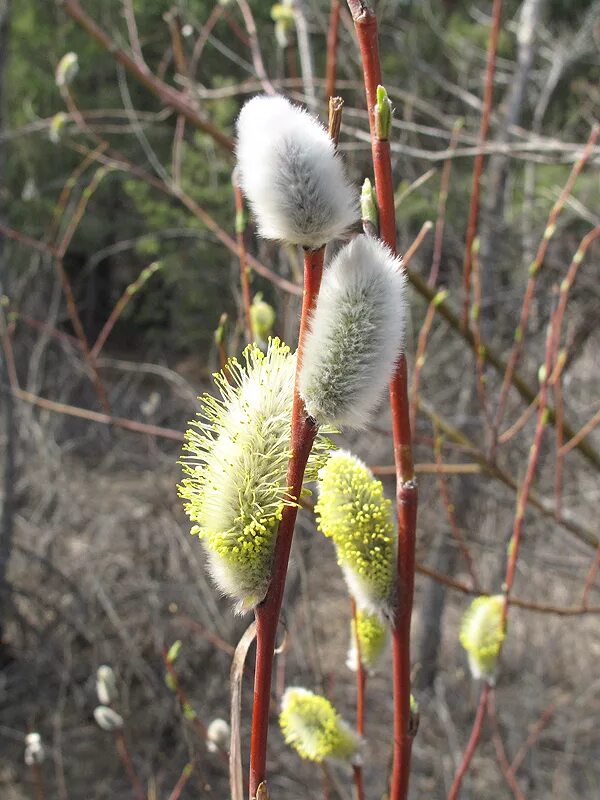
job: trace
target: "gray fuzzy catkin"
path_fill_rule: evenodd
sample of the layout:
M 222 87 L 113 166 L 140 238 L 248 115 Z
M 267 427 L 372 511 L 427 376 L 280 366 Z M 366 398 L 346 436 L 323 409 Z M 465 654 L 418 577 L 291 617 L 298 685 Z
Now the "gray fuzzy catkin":
M 336 154 L 334 144 L 318 120 L 280 96 L 256 96 L 243 106 L 237 122 L 237 155 L 241 188 L 246 196 L 257 220 L 259 233 L 264 237 L 315 249 L 340 236 L 359 218 L 358 192 L 347 180 L 341 158 Z
M 364 427 L 375 410 L 390 379 L 402 349 L 406 324 L 405 276 L 399 259 L 379 240 L 362 234 L 341 249 L 325 272 L 321 289 L 304 347 L 299 387 L 307 412 L 319 422 L 357 428 Z

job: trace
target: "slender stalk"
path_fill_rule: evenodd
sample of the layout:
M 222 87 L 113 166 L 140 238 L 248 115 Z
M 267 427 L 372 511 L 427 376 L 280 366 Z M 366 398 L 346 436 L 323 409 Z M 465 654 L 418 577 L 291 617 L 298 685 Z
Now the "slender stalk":
M 146 65 L 138 63 L 130 54 L 119 48 L 106 32 L 90 17 L 76 0 L 60 0 L 60 3 L 68 15 L 76 22 L 121 65 L 141 83 L 161 100 L 187 119 L 194 126 L 210 135 L 219 146 L 229 153 L 233 153 L 233 142 L 213 123 L 199 114 L 184 94 L 165 83 L 152 73 Z
M 249 273 L 249 269 L 247 263 L 247 255 L 245 239 L 246 217 L 242 192 L 237 179 L 237 171 L 234 169 L 232 176 L 232 181 L 234 193 L 235 209 L 235 225 L 239 256 L 240 276 L 240 281 L 242 292 L 242 300 L 246 333 L 246 339 L 250 344 L 254 339 L 254 335 L 251 316 L 251 299 Z
M 115 746 L 120 759 L 122 762 L 133 789 L 136 800 L 146 800 L 146 795 L 144 789 L 131 760 L 125 736 L 122 730 L 117 730 L 114 734 Z
M 476 749 L 481 735 L 483 724 L 487 711 L 488 699 L 490 692 L 490 686 L 486 681 L 481 690 L 478 707 L 475 720 L 469 741 L 462 760 L 456 774 L 448 796 L 448 800 L 455 800 L 458 798 L 463 778 L 464 778 Z
M 549 244 L 556 230 L 556 223 L 559 215 L 570 195 L 577 179 L 585 164 L 591 154 L 600 133 L 600 125 L 595 125 L 579 158 L 574 165 L 564 186 L 548 217 L 543 236 L 534 259 L 529 268 L 529 273 L 518 324 L 515 333 L 513 346 L 507 363 L 504 372 L 503 380 L 499 395 L 498 405 L 494 422 L 495 431 L 498 432 L 505 411 L 508 392 L 511 385 L 520 356 L 522 352 L 538 275 L 543 265 Z
M 335 93 L 336 74 L 337 64 L 337 52 L 339 32 L 339 25 L 341 9 L 341 0 L 331 0 L 331 4 L 327 37 L 326 83 L 326 98 L 333 97 Z
M 367 674 L 364 668 L 361 651 L 358 630 L 357 609 L 355 600 L 351 598 L 352 615 L 354 626 L 354 642 L 356 653 L 356 729 L 360 737 L 364 737 L 365 723 L 365 699 Z M 365 796 L 362 764 L 358 762 L 353 764 L 353 774 L 356 793 L 356 800 L 364 800 Z
M 265 599 L 255 610 L 257 641 L 251 740 L 249 790 L 251 800 L 255 798 L 259 785 L 266 780 L 266 764 L 271 680 L 276 636 L 298 506 L 293 504 L 284 508 L 276 540 L 271 582 Z M 316 251 L 304 251 L 304 291 L 297 353 L 296 380 L 292 413 L 291 452 L 287 476 L 290 497 L 297 501 L 300 496 L 305 469 L 317 431 L 317 426 L 314 420 L 306 415 L 303 402 L 297 390 L 297 385 L 309 317 L 317 300 L 323 271 L 324 247 Z
M 467 229 L 463 270 L 463 311 L 462 324 L 465 331 L 468 326 L 470 299 L 470 291 L 472 264 L 472 247 L 477 231 L 479 208 L 479 200 L 483 167 L 485 156 L 484 148 L 488 133 L 493 97 L 493 86 L 497 46 L 500 28 L 502 0 L 493 0 L 492 19 L 488 45 L 483 102 L 478 141 L 480 152 L 476 155 L 474 163 L 472 187 Z
M 404 800 L 408 794 L 412 742 L 415 734 L 410 708 L 410 631 L 414 588 L 417 487 L 414 475 L 411 440 L 406 357 L 402 353 L 389 387 L 396 476 L 396 493 L 398 524 L 397 591 L 396 605 L 392 627 L 394 723 L 393 765 L 389 800 Z M 377 100 L 377 88 L 381 83 L 377 20 L 373 11 L 360 0 L 347 0 L 355 25 L 361 56 L 370 128 L 375 187 L 379 211 L 380 237 L 396 253 L 396 227 L 393 182 L 389 141 L 378 135 L 375 111 Z
M 35 800 L 45 800 L 46 796 L 44 786 L 41 767 L 39 763 L 34 763 L 31 767 L 34 789 L 34 794 Z

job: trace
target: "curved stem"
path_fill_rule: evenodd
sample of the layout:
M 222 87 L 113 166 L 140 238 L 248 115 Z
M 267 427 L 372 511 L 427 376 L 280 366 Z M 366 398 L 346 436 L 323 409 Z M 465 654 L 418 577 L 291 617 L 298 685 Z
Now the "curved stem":
M 251 740 L 249 790 L 251 800 L 255 798 L 259 785 L 266 780 L 266 763 L 271 681 L 276 636 L 298 506 L 290 505 L 284 508 L 277 535 L 275 549 L 271 583 L 264 601 L 255 609 L 257 642 Z M 296 382 L 292 412 L 291 455 L 288 467 L 287 480 L 290 495 L 296 502 L 300 496 L 305 469 L 318 429 L 314 420 L 306 415 L 303 402 L 297 390 L 297 382 L 302 360 L 303 347 L 307 331 L 309 317 L 318 297 L 323 268 L 324 248 L 316 251 L 304 251 L 304 289 L 296 367 Z
M 463 778 L 467 771 L 478 744 L 486 714 L 490 689 L 490 685 L 485 683 L 481 691 L 478 708 L 470 738 L 461 763 L 457 771 L 455 778 L 448 796 L 448 800 L 455 800 L 458 798 Z

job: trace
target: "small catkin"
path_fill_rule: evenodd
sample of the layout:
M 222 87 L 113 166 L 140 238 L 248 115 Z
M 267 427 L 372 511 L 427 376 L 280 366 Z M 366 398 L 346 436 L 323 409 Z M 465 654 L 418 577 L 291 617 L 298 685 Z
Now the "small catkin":
M 211 753 L 215 753 L 219 751 L 223 751 L 228 752 L 230 745 L 231 730 L 228 722 L 220 718 L 216 718 L 209 723 L 206 735 L 207 748 Z
M 299 389 L 308 413 L 319 422 L 358 428 L 364 427 L 375 410 L 392 375 L 403 345 L 406 323 L 405 276 L 400 262 L 383 243 L 372 237 L 361 235 L 341 249 L 325 272 L 321 289 L 304 347 Z
M 107 732 L 113 732 L 122 729 L 124 724 L 123 718 L 113 709 L 104 705 L 99 705 L 94 710 L 94 717 L 96 722 L 101 729 Z
M 37 732 L 31 732 L 25 736 L 25 742 L 24 761 L 27 766 L 39 765 L 43 763 L 45 759 L 45 749 L 41 739 L 41 735 Z
M 300 687 L 290 687 L 284 692 L 279 722 L 286 743 L 293 747 L 302 758 L 316 762 L 321 762 L 328 758 L 346 760 L 354 756 L 359 746 L 359 738 L 326 698 Z
M 336 153 L 334 144 L 318 120 L 281 96 L 261 96 L 253 97 L 243 108 L 237 121 L 237 155 L 241 187 L 251 206 L 257 221 L 259 233 L 264 237 L 316 249 L 333 239 L 342 236 L 359 217 L 358 193 L 348 182 L 341 159 Z
M 366 611 L 358 610 L 356 616 L 356 623 L 353 619 L 351 626 L 351 643 L 346 664 L 350 670 L 356 671 L 358 667 L 358 661 L 357 638 L 360 651 L 360 658 L 364 667 L 370 670 L 374 668 L 382 655 L 387 642 L 389 625 L 381 615 Z
M 462 619 L 459 638 L 462 645 L 468 655 L 471 672 L 475 679 L 484 678 L 490 682 L 494 680 L 498 657 L 505 637 L 505 633 L 502 622 L 502 617 L 504 600 L 501 595 L 477 597 L 471 604 Z
M 350 453 L 341 450 L 332 454 L 319 473 L 319 498 L 315 508 L 318 529 L 334 541 L 339 563 L 342 569 L 351 594 L 357 602 L 359 609 L 373 613 L 389 612 L 392 604 L 395 568 L 395 534 L 393 522 L 391 501 L 385 497 L 382 483 L 374 477 L 364 463 Z
M 272 561 L 278 526 L 285 506 L 292 504 L 287 485 L 287 469 L 291 444 L 291 420 L 295 367 L 295 358 L 287 347 L 277 339 L 271 339 L 265 354 L 255 343 L 244 350 L 244 364 L 231 358 L 223 371 L 213 376 L 221 399 L 206 395 L 202 398 L 202 410 L 186 434 L 183 469 L 187 475 L 178 489 L 186 512 L 194 524 L 191 533 L 199 535 L 206 549 L 213 578 L 223 593 L 235 599 L 238 614 L 248 610 L 264 599 L 270 581 Z M 331 445 L 322 430 L 318 434 L 307 465 L 305 482 L 314 481 Z
M 110 666 L 103 665 L 98 668 L 96 678 L 96 691 L 99 702 L 103 705 L 108 705 L 117 699 L 117 685 L 115 673 Z

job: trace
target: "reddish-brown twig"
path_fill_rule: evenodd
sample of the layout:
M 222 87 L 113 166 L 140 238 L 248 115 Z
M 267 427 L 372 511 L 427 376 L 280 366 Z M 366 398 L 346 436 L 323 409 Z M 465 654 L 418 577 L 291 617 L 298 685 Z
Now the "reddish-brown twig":
M 184 94 L 165 83 L 152 73 L 144 64 L 140 64 L 126 52 L 118 47 L 106 32 L 86 13 L 77 0 L 61 0 L 62 5 L 67 13 L 98 43 L 120 64 L 141 83 L 145 86 L 163 102 L 185 117 L 195 127 L 209 134 L 219 146 L 229 153 L 233 153 L 233 142 L 214 123 L 200 115 Z
M 474 352 L 475 344 L 472 332 L 469 327 L 465 330 L 461 324 L 458 314 L 454 311 L 447 299 L 443 299 L 436 307 L 436 311 L 469 346 Z M 410 283 L 423 298 L 430 302 L 436 296 L 436 290 L 428 285 L 418 272 L 408 267 L 406 271 Z M 504 375 L 507 364 L 494 349 L 482 338 L 481 344 L 484 361 L 498 373 Z M 516 370 L 512 372 L 511 383 L 525 402 L 532 403 L 538 394 Z M 577 448 L 596 469 L 600 469 L 600 455 L 589 442 L 582 440 L 577 443 Z M 571 438 L 575 433 L 571 425 L 565 421 L 563 426 L 566 438 Z M 547 408 L 549 424 L 555 425 L 555 412 L 548 404 Z
M 232 176 L 232 181 L 235 205 L 235 227 L 238 246 L 240 273 L 240 281 L 242 292 L 242 302 L 244 317 L 247 343 L 254 341 L 254 336 L 251 313 L 251 297 L 250 290 L 249 269 L 247 263 L 247 258 L 245 238 L 246 222 L 246 215 L 243 196 L 237 178 L 236 170 L 234 169 Z
M 485 381 L 485 365 L 482 348 L 480 322 L 481 300 L 482 301 L 478 252 L 479 248 L 478 239 L 474 239 L 473 246 L 471 269 L 474 300 L 471 310 L 470 318 L 475 347 L 475 356 L 477 392 L 481 409 L 487 430 L 491 432 L 492 422 L 488 405 Z
M 417 490 L 413 466 L 408 395 L 406 358 L 402 353 L 389 389 L 396 474 L 396 496 L 398 523 L 397 595 L 392 630 L 394 712 L 393 761 L 389 800 L 404 800 L 408 793 L 412 743 L 415 733 L 410 707 L 410 632 L 414 586 L 415 539 L 416 530 Z M 361 55 L 370 128 L 373 166 L 379 214 L 380 237 L 396 253 L 396 228 L 393 183 L 389 141 L 379 136 L 376 116 L 377 90 L 382 80 L 379 56 L 377 20 L 374 12 L 359 0 L 347 0 L 354 22 Z
M 180 797 L 187 783 L 191 777 L 197 765 L 197 759 L 194 759 L 185 765 L 177 782 L 167 800 L 179 800 Z
M 223 229 L 205 209 L 200 206 L 186 193 L 181 188 L 166 183 L 159 178 L 146 172 L 130 161 L 120 153 L 97 154 L 96 160 L 109 165 L 114 169 L 122 170 L 147 183 L 163 193 L 176 199 L 197 219 L 211 231 L 215 236 L 230 252 L 239 257 L 239 250 L 237 242 Z M 251 255 L 247 254 L 249 266 L 279 288 L 291 294 L 298 295 L 302 294 L 302 288 L 280 276 L 272 270 L 268 268 Z M 74 144 L 73 148 L 79 152 L 87 153 L 92 152 L 83 146 Z
M 478 707 L 474 723 L 465 753 L 456 773 L 452 786 L 448 795 L 448 800 L 457 800 L 460 790 L 463 778 L 467 772 L 476 749 L 481 735 L 487 710 L 488 698 L 490 691 L 490 686 L 486 681 L 481 689 Z
M 433 287 L 437 284 L 442 255 L 444 230 L 445 224 L 446 206 L 449 190 L 451 170 L 453 158 L 450 155 L 444 162 L 440 183 L 440 187 L 438 199 L 437 216 L 435 227 L 434 246 L 430 273 L 428 279 L 428 284 Z M 458 144 L 460 133 L 464 123 L 462 119 L 457 119 L 454 124 L 448 149 L 450 153 L 454 153 Z
M 341 7 L 341 0 L 331 0 L 330 12 L 327 36 L 326 82 L 326 98 L 333 97 L 335 93 L 337 62 L 337 53 Z
M 206 741 L 207 737 L 207 727 L 198 716 L 190 701 L 188 696 L 182 686 L 173 662 L 168 656 L 167 648 L 163 648 L 162 652 L 164 664 L 168 674 L 169 685 L 175 693 L 183 715 L 185 719 L 189 721 L 195 732 L 202 741 Z M 216 751 L 227 766 L 229 762 L 229 756 L 228 752 L 215 742 Z
M 254 18 L 250 5 L 247 0 L 236 0 L 242 14 L 247 33 L 254 69 L 264 91 L 268 94 L 276 94 L 275 90 L 271 82 L 268 77 L 263 61 Z
M 31 771 L 33 782 L 35 800 L 45 800 L 45 792 L 42 774 L 41 766 L 38 762 L 31 765 Z
M 93 359 L 97 359 L 113 328 L 127 305 L 131 299 L 144 285 L 149 279 L 160 267 L 160 262 L 154 262 L 143 270 L 135 281 L 125 288 L 124 292 L 115 305 L 99 334 L 92 348 L 90 353 Z
M 271 582 L 265 600 L 255 609 L 257 642 L 251 739 L 249 788 L 251 800 L 255 797 L 259 785 L 266 780 L 266 763 L 271 682 L 276 636 L 298 506 L 290 505 L 285 507 L 279 526 L 276 540 Z M 322 276 L 324 253 L 324 248 L 316 251 L 304 251 L 304 291 L 296 362 L 296 382 L 292 412 L 291 455 L 288 467 L 287 482 L 290 497 L 296 501 L 300 496 L 305 468 L 318 430 L 315 421 L 306 415 L 303 403 L 297 390 L 297 381 L 302 361 L 303 347 L 308 326 L 308 320 L 317 300 Z
M 525 800 L 525 797 L 519 786 L 509 763 L 500 730 L 499 722 L 496 709 L 495 696 L 495 690 L 493 687 L 489 693 L 488 702 L 488 714 L 492 728 L 492 736 L 500 769 L 507 784 L 516 800 Z
M 14 388 L 13 393 L 17 398 L 36 406 L 54 412 L 120 428 L 135 432 L 183 442 L 184 436 L 180 431 L 147 424 L 128 419 L 113 416 L 103 413 L 77 407 L 43 398 L 18 388 Z
M 125 735 L 122 729 L 114 730 L 114 736 L 115 746 L 118 755 L 124 767 L 132 787 L 137 800 L 146 800 L 146 794 L 140 779 L 136 771 L 131 758 Z
M 418 403 L 418 392 L 420 384 L 421 373 L 426 359 L 426 352 L 428 340 L 436 311 L 436 306 L 446 298 L 447 290 L 441 290 L 430 300 L 424 320 L 419 333 L 411 386 L 411 428 L 415 431 L 416 423 L 416 418 Z
M 561 447 L 560 453 L 563 457 L 574 448 L 578 446 L 592 430 L 600 424 L 600 408 L 581 429 L 574 435 Z
M 576 180 L 583 168 L 591 153 L 600 132 L 600 126 L 596 125 L 592 130 L 587 142 L 579 158 L 574 165 L 567 181 L 557 200 L 551 210 L 547 220 L 543 236 L 533 261 L 529 268 L 529 275 L 524 295 L 518 324 L 515 330 L 513 346 L 507 362 L 499 395 L 497 409 L 494 422 L 495 431 L 498 431 L 504 415 L 508 393 L 524 343 L 531 305 L 536 285 L 537 277 L 543 265 L 547 249 L 556 229 L 556 222 L 560 213 L 572 191 Z M 494 450 L 495 443 L 493 443 L 492 454 Z
M 474 563 L 466 541 L 460 528 L 456 521 L 454 514 L 454 506 L 450 498 L 446 481 L 442 469 L 443 466 L 440 437 L 438 431 L 434 429 L 434 451 L 436 460 L 438 485 L 448 521 L 454 538 L 464 559 L 471 578 L 473 588 L 478 590 L 480 585 L 478 580 Z
M 429 220 L 424 222 L 416 237 L 402 257 L 403 264 L 405 268 L 409 265 L 412 259 L 427 235 L 433 229 L 433 223 Z
M 364 667 L 358 633 L 357 609 L 355 599 L 351 598 L 351 607 L 353 623 L 353 629 L 354 645 L 356 653 L 356 727 L 359 737 L 363 738 L 365 729 L 365 699 L 367 674 Z M 352 765 L 354 781 L 356 793 L 356 800 L 364 800 L 365 796 L 362 764 L 358 762 Z
M 599 545 L 595 557 L 587 574 L 584 586 L 581 603 L 583 608 L 588 608 L 589 598 L 598 570 L 600 567 L 600 544 Z
M 544 711 L 537 722 L 536 722 L 526 740 L 521 746 L 512 761 L 510 769 L 511 773 L 515 775 L 526 757 L 527 753 L 538 740 L 543 730 L 551 719 L 558 707 L 559 703 L 552 703 Z
M 472 258 L 472 251 L 473 243 L 477 233 L 481 179 L 485 156 L 483 149 L 487 139 L 493 98 L 493 89 L 496 55 L 501 20 L 502 0 L 494 0 L 492 8 L 492 19 L 488 44 L 483 103 L 478 140 L 480 151 L 475 157 L 474 162 L 471 197 L 467 225 L 463 270 L 463 311 L 462 324 L 465 331 L 468 326 L 470 302 Z

